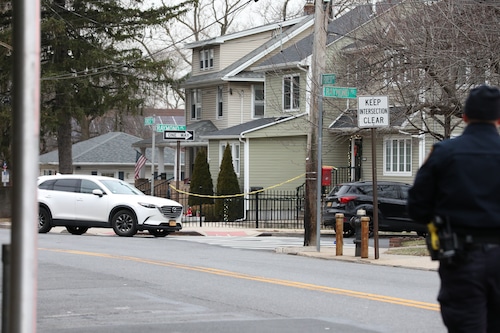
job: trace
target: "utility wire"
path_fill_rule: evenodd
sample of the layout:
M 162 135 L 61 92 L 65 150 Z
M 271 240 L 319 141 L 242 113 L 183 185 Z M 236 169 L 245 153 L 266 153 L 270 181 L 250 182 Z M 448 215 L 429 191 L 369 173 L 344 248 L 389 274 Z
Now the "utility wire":
M 133 61 L 113 64 L 110 64 L 106 66 L 96 68 L 92 68 L 61 75 L 53 76 L 42 78 L 42 81 L 49 81 L 67 79 L 73 79 L 76 77 L 80 78 L 83 77 L 99 75 L 110 72 L 114 70 L 117 70 L 125 66 L 131 65 L 138 61 L 145 60 L 149 58 L 154 60 L 154 56 L 160 54 L 173 47 L 176 44 L 172 44 L 142 57 Z M 252 2 L 255 2 L 255 0 L 248 0 L 247 2 L 236 8 L 226 15 L 231 15 L 241 10 Z M 103 27 L 105 27 L 103 24 L 90 19 L 78 13 L 69 11 L 67 11 L 80 18 L 84 18 L 94 23 L 99 24 Z M 197 31 L 199 32 L 205 30 L 219 22 L 216 20 Z M 183 38 L 176 43 L 181 43 L 194 36 L 194 33 Z M 71 26 L 70 22 L 64 21 L 69 25 Z M 56 5 L 63 9 L 66 9 L 58 5 Z

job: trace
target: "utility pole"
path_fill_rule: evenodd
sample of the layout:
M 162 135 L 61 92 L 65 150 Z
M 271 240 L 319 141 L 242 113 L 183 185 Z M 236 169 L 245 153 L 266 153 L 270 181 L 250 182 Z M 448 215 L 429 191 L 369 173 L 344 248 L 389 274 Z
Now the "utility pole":
M 39 144 L 40 112 L 40 16 L 41 10 L 40 1 L 18 0 L 12 1 L 13 13 L 13 74 L 13 131 L 14 135 L 13 152 L 13 164 L 15 168 L 13 175 L 12 223 L 11 232 L 10 267 L 8 310 L 8 318 L 1 318 L 9 321 L 2 324 L 2 332 L 17 333 L 29 333 L 36 332 L 37 287 L 38 257 L 36 222 L 38 218 L 37 187 Z
M 328 20 L 330 9 L 330 2 L 322 0 L 315 0 L 314 36 L 312 58 L 312 70 L 311 105 L 309 118 L 310 122 L 310 129 L 307 141 L 308 156 L 306 162 L 306 182 L 305 211 L 305 219 L 304 246 L 310 246 L 317 245 L 318 225 L 318 207 L 321 198 L 318 197 L 317 188 L 321 179 L 321 175 L 318 171 L 321 166 L 321 156 L 318 157 L 319 148 L 318 143 L 319 134 L 322 129 L 317 125 L 322 123 L 322 110 L 319 106 L 322 95 L 322 91 L 320 91 L 321 75 L 324 71 L 326 62 L 326 44 Z

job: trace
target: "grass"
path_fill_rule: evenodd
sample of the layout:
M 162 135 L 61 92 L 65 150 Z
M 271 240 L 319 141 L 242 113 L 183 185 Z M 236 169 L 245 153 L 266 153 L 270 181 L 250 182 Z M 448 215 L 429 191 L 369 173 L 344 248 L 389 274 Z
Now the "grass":
M 425 256 L 430 256 L 426 246 L 425 239 L 413 239 L 411 240 L 402 240 L 401 247 L 397 247 L 388 249 L 385 253 L 389 254 L 398 255 L 402 255 Z

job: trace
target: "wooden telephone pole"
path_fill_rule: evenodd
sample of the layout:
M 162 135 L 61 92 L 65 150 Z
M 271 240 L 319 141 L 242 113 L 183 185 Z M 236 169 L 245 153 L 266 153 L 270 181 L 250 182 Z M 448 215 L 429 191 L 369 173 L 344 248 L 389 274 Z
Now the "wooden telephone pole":
M 308 153 L 306 163 L 306 182 L 305 211 L 305 219 L 304 246 L 310 246 L 317 245 L 318 233 L 318 224 L 320 221 L 318 214 L 321 199 L 318 195 L 317 190 L 321 180 L 321 173 L 317 171 L 321 169 L 321 156 L 318 156 L 318 151 L 321 151 L 318 143 L 322 129 L 322 116 L 323 118 L 321 103 L 322 105 L 321 76 L 324 72 L 326 61 L 326 46 L 328 21 L 330 10 L 330 2 L 322 0 L 315 0 L 314 36 L 312 58 L 312 71 L 311 104 L 309 119 L 310 121 L 310 129 L 307 144 Z

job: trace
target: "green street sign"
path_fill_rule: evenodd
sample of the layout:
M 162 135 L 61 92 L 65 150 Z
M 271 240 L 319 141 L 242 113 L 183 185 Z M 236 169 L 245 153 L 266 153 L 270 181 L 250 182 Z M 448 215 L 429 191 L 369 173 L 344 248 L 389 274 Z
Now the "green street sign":
M 347 87 L 346 87 L 323 86 L 323 97 L 344 98 L 356 98 L 357 94 L 357 88 Z
M 322 84 L 325 85 L 331 85 L 335 84 L 336 80 L 336 74 L 322 74 Z
M 156 127 L 156 132 L 173 131 L 186 131 L 186 126 L 184 125 L 163 124 L 157 124 Z
M 155 121 L 154 117 L 145 117 L 144 120 L 144 125 L 154 125 Z

